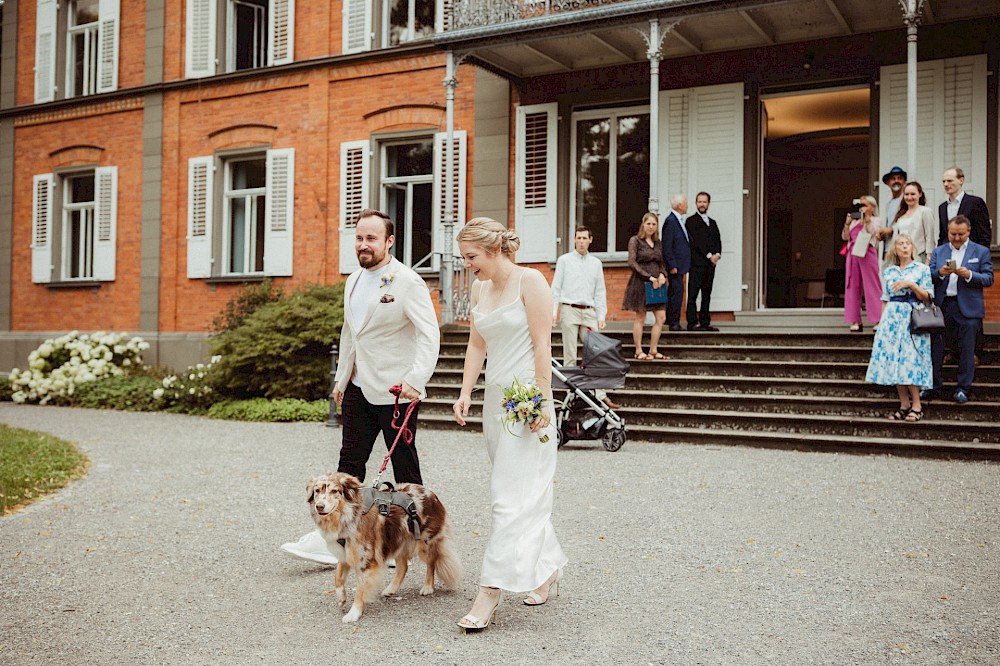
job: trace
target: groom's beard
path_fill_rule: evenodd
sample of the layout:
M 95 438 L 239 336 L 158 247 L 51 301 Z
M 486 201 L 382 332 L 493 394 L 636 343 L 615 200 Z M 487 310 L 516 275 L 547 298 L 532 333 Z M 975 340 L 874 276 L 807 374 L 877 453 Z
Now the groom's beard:
M 372 251 L 362 251 L 358 253 L 359 265 L 363 268 L 367 268 L 378 265 L 380 263 L 386 258 L 386 251 L 383 251 L 380 255 Z

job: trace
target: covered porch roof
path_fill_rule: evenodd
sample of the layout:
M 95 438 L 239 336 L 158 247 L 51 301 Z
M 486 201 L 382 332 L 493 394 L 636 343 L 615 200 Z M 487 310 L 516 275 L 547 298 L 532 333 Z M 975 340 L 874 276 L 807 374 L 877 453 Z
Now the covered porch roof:
M 490 69 L 509 78 L 523 79 L 590 68 L 645 62 L 648 58 L 649 19 L 659 19 L 664 36 L 658 54 L 663 60 L 726 51 L 748 49 L 904 28 L 905 0 L 459 0 L 454 3 L 449 28 L 433 38 L 443 48 L 471 58 Z M 909 0 L 920 7 L 921 26 L 994 16 L 1000 11 L 999 1 L 939 0 Z

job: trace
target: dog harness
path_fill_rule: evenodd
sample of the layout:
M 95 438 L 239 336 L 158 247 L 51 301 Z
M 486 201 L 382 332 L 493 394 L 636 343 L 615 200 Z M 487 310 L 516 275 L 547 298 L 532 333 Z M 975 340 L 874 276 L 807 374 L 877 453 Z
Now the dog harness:
M 363 487 L 361 490 L 363 502 L 361 514 L 366 515 L 373 506 L 377 505 L 379 514 L 384 517 L 388 516 L 393 505 L 400 507 L 405 511 L 409 528 L 414 538 L 420 540 L 421 528 L 416 504 L 411 496 L 404 492 L 396 491 L 390 482 L 382 482 L 378 489 L 371 487 Z

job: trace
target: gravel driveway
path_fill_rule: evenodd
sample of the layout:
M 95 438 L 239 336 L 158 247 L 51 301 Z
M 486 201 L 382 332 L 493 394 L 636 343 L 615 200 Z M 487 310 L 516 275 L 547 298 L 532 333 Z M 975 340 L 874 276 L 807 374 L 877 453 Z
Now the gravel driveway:
M 277 547 L 311 529 L 303 491 L 308 477 L 335 469 L 340 432 L 317 424 L 246 424 L 164 414 L 138 414 L 0 404 L 0 423 L 47 432 L 79 443 L 93 463 L 89 475 L 49 499 L 0 520 L 0 665 L 77 664 L 256 664 L 300 666 L 311 664 L 1000 664 L 1000 466 L 988 463 L 628 442 L 619 453 L 606 453 L 597 442 L 570 445 L 559 453 L 554 523 L 569 560 L 562 596 L 541 608 L 525 608 L 518 597 L 504 597 L 496 625 L 480 635 L 461 635 L 453 622 L 469 609 L 488 530 L 487 457 L 477 432 L 424 432 L 418 434 L 425 480 L 445 501 L 467 577 L 461 589 L 418 597 L 422 565 L 415 566 L 397 599 L 373 602 L 357 627 L 340 623 L 341 612 L 330 595 L 332 570 L 287 557 Z M 369 474 L 383 459 L 377 445 Z

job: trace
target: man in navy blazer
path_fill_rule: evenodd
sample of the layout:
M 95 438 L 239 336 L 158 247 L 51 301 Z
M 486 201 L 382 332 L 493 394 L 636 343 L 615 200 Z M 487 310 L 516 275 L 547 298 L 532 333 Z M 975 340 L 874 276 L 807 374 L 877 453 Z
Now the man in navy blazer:
M 939 397 L 942 385 L 941 370 L 943 363 L 945 336 L 954 337 L 959 359 L 957 385 L 954 395 L 955 402 L 967 402 L 975 371 L 974 352 L 976 341 L 985 313 L 983 289 L 992 286 L 994 279 L 989 249 L 969 239 L 972 225 L 968 218 L 959 214 L 948 223 L 948 243 L 938 246 L 932 253 L 929 266 L 935 289 L 935 302 L 941 307 L 946 323 L 946 332 L 932 335 L 933 389 L 924 392 L 927 398 Z
M 950 220 L 959 215 L 965 216 L 971 222 L 971 241 L 988 248 L 992 245 L 992 236 L 990 216 L 985 201 L 981 198 L 963 191 L 965 177 L 963 170 L 955 166 L 946 170 L 942 177 L 942 183 L 948 199 L 939 205 L 939 233 L 938 246 L 949 242 L 948 233 L 948 225 Z
M 689 272 L 691 263 L 691 247 L 684 218 L 688 210 L 688 202 L 686 196 L 677 193 L 671 200 L 671 211 L 664 221 L 661 233 L 663 256 L 668 273 L 667 300 L 667 322 L 670 331 L 682 331 L 680 324 L 681 307 L 684 296 L 684 276 Z

